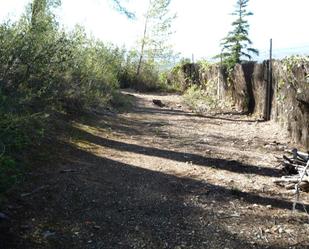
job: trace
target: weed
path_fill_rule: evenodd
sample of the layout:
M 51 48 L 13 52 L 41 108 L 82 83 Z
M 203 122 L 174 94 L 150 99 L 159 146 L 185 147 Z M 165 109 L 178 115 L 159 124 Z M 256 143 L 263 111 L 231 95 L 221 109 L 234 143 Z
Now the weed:
M 22 172 L 15 161 L 15 160 L 10 157 L 6 156 L 2 156 L 0 159 L 0 193 L 2 193 L 6 191 L 15 184 L 21 179 Z

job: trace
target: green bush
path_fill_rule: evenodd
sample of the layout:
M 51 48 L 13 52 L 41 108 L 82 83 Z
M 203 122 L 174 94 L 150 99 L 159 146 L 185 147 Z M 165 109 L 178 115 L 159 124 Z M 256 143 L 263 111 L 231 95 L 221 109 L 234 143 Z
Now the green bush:
M 185 92 L 183 96 L 185 102 L 191 109 L 196 111 L 201 112 L 205 111 L 207 107 L 206 103 L 206 99 L 204 93 L 204 92 L 200 87 L 196 85 L 192 85 L 192 86 L 188 88 Z
M 133 50 L 125 54 L 125 60 L 120 71 L 119 78 L 120 88 L 130 88 L 135 89 L 141 91 L 176 91 L 179 89 L 175 85 L 169 84 L 167 74 L 168 73 L 160 69 L 160 64 L 150 59 L 143 61 L 141 69 L 139 74 L 137 77 L 137 70 L 139 57 L 137 51 Z
M 0 195 L 11 187 L 18 182 L 21 178 L 21 171 L 22 170 L 18 169 L 16 162 L 11 158 L 6 156 L 2 156 L 1 158 L 0 156 Z
M 101 42 L 87 37 L 85 31 L 80 27 L 69 33 L 60 29 L 51 11 L 52 5 L 48 5 L 45 10 L 39 8 L 35 11 L 29 7 L 25 15 L 16 23 L 8 22 L 0 24 L 0 156 L 0 192 L 15 183 L 23 167 L 17 158 L 18 154 L 35 141 L 40 143 L 53 112 L 63 112 L 74 113 L 95 106 L 104 106 L 112 103 L 115 91 L 119 86 L 119 81 L 124 65 L 124 50 L 111 46 L 107 46 Z M 40 4 L 40 0 L 35 1 Z M 41 5 L 31 5 L 37 7 Z
M 206 90 L 203 89 L 202 86 L 192 85 L 185 92 L 183 96 L 185 103 L 193 110 L 199 112 L 204 112 L 208 111 L 212 109 L 215 109 L 219 107 L 219 103 L 216 97 L 209 95 Z
M 16 22 L 7 22 L 0 24 L 0 145 L 6 150 L 0 150 L 0 193 L 15 182 L 23 168 L 17 156 L 36 141 L 40 143 L 51 119 L 56 112 L 75 114 L 85 109 L 113 104 L 120 106 L 130 104 L 124 100 L 116 93 L 120 86 L 135 88 L 141 90 L 157 90 L 165 87 L 164 77 L 159 77 L 159 65 L 152 60 L 144 61 L 141 73 L 137 78 L 136 73 L 138 58 L 136 51 L 129 52 L 88 37 L 82 27 L 76 27 L 72 32 L 66 32 L 60 28 L 53 14 L 53 9 L 59 5 L 59 0 L 33 0 L 24 15 Z

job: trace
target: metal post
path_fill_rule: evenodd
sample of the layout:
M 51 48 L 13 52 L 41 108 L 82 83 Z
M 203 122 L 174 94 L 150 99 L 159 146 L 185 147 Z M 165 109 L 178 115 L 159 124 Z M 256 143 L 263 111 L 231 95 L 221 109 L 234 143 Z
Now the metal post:
M 222 70 L 223 58 L 222 56 L 223 50 L 222 48 L 220 55 L 220 64 L 218 70 L 218 75 L 217 90 L 217 99 L 220 100 L 220 91 L 221 75 Z
M 266 120 L 270 120 L 271 116 L 271 98 L 272 80 L 272 39 L 270 39 L 270 54 L 268 68 L 268 74 L 267 91 L 267 97 L 266 114 Z

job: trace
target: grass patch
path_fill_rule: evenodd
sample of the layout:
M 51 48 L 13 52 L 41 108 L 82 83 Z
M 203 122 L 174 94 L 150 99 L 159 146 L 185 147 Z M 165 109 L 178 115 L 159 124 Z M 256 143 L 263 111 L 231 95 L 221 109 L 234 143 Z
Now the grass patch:
M 191 85 L 185 92 L 183 96 L 184 102 L 194 111 L 199 113 L 203 113 L 216 110 L 222 110 L 230 108 L 231 106 L 230 102 L 226 102 L 218 99 L 216 95 L 213 94 L 213 91 L 208 91 L 206 86 Z
M 111 102 L 111 107 L 117 109 L 117 111 L 122 112 L 129 111 L 127 110 L 131 109 L 135 100 L 135 97 L 132 95 L 124 94 L 120 91 L 115 91 L 114 90 L 112 99 Z
M 218 108 L 219 104 L 217 99 L 215 97 L 211 96 L 204 90 L 199 86 L 195 85 L 191 85 L 185 92 L 183 96 L 184 100 L 185 103 L 193 110 L 197 112 L 202 112 L 200 113 L 206 112 L 210 110 Z

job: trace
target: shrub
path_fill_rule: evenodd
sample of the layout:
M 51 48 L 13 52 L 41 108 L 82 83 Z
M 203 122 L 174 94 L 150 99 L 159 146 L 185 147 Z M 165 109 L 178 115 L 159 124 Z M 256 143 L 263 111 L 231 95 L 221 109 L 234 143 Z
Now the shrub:
M 112 102 L 115 90 L 119 87 L 120 72 L 124 63 L 124 51 L 112 46 L 107 46 L 102 42 L 87 37 L 83 28 L 79 27 L 69 33 L 60 29 L 51 11 L 47 9 L 44 13 L 33 15 L 34 11 L 29 11 L 18 21 L 14 23 L 8 22 L 0 24 L 0 164 L 0 193 L 17 181 L 18 176 L 23 167 L 16 156 L 27 146 L 32 145 L 35 141 L 40 142 L 52 114 L 56 112 L 77 112 L 98 105 L 105 106 Z
M 186 104 L 193 110 L 199 112 L 205 112 L 218 106 L 218 102 L 213 98 L 207 95 L 207 91 L 203 90 L 201 86 L 193 85 L 192 84 L 185 92 L 183 97 Z

